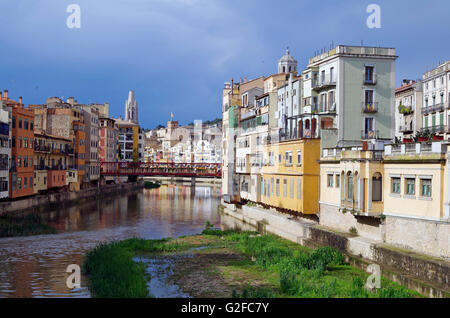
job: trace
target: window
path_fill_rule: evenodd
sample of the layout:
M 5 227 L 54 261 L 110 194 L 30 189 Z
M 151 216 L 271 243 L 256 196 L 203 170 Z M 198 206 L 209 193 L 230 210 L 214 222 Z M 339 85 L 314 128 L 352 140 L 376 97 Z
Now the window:
M 299 177 L 297 180 L 297 199 L 300 200 L 301 198 L 301 180 Z
M 294 180 L 292 177 L 290 180 L 290 198 L 293 199 L 294 197 Z
M 280 195 L 280 179 L 276 179 L 276 196 L 279 197 Z
M 422 179 L 421 182 L 421 196 L 424 197 L 431 197 L 432 191 L 432 186 L 431 179 Z
M 297 165 L 301 165 L 301 151 L 297 151 Z
M 273 196 L 274 194 L 274 190 L 275 192 L 274 187 L 274 178 L 271 178 L 271 186 L 270 186 L 272 193 Z M 270 192 L 269 195 L 270 197 Z
M 328 174 L 330 175 L 327 175 L 327 185 L 329 188 L 333 188 L 334 184 L 333 186 L 334 176 L 332 174 Z
M 22 128 L 22 119 L 18 119 L 19 124 L 18 127 L 18 128 Z
M 340 175 L 336 175 L 336 187 L 339 188 L 340 188 Z
M 415 179 L 413 178 L 407 178 L 406 181 L 406 194 L 409 195 L 415 195 Z
M 400 194 L 401 190 L 400 188 L 401 182 L 401 178 L 397 177 L 393 177 L 395 178 L 392 178 L 392 193 L 396 194 Z
M 379 173 L 375 173 L 372 179 L 372 201 L 377 202 L 383 201 L 382 200 L 382 175 Z
M 287 179 L 283 179 L 283 196 L 286 197 L 287 197 Z
M 20 178 L 17 178 L 17 189 L 20 190 L 22 189 L 22 178 L 18 177 Z
M 12 128 L 16 128 L 16 118 L 14 117 L 12 117 Z
M 354 200 L 353 199 L 353 176 L 351 172 L 350 171 L 347 175 L 347 199 L 350 201 Z
M 24 187 L 22 188 L 26 189 L 27 188 L 27 184 L 28 178 L 24 177 Z
M 24 129 L 28 130 L 29 124 L 28 125 L 28 120 L 26 119 L 24 119 Z
M 365 69 L 365 82 L 368 83 L 373 83 L 374 81 L 374 67 L 372 66 L 366 66 Z
M 17 167 L 21 167 L 21 156 L 16 157 L 18 158 L 17 161 Z

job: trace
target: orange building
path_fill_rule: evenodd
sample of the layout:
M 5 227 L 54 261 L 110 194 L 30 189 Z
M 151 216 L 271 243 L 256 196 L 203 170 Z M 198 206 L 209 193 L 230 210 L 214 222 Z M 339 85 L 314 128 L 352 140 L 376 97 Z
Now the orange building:
M 34 170 L 33 163 L 34 151 L 33 147 L 34 141 L 34 112 L 32 109 L 24 108 L 21 96 L 18 103 L 9 99 L 7 90 L 5 92 L 2 100 L 12 107 L 12 127 L 11 131 L 12 135 L 11 150 L 11 167 L 9 175 L 10 184 L 9 191 L 9 198 L 15 198 L 33 195 L 33 180 Z

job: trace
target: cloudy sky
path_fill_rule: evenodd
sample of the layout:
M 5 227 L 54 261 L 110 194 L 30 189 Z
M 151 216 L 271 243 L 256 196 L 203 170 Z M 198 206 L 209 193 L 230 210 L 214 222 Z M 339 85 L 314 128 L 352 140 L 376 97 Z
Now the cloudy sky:
M 329 48 L 331 44 L 364 45 L 395 47 L 397 51 L 397 84 L 404 78 L 416 79 L 439 62 L 450 59 L 449 24 L 450 0 L 417 1 L 413 0 L 347 0 L 343 1 L 263 0 L 0 0 L 0 43 L 0 89 L 8 89 L 12 98 L 23 96 L 25 104 L 44 103 L 46 98 L 52 96 L 66 97 L 73 96 L 80 102 L 110 102 L 112 116 L 123 116 L 124 104 L 130 89 L 136 90 L 141 124 L 145 129 L 166 123 L 172 111 L 182 125 L 197 119 L 212 119 L 221 116 L 221 89 L 225 81 L 247 77 L 251 78 L 277 72 L 277 62 L 288 46 L 303 70 L 307 59 L 323 48 Z M 366 9 L 371 2 L 381 6 L 381 29 L 369 29 L 366 25 L 367 16 Z M 66 10 L 70 4 L 78 4 L 81 9 L 81 29 L 69 29 L 65 22 L 70 15 Z

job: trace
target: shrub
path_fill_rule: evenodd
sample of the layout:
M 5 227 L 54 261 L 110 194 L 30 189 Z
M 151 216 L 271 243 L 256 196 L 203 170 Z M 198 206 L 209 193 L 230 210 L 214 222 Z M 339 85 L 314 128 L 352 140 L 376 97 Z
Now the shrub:
M 317 269 L 326 270 L 328 266 L 334 266 L 341 265 L 345 264 L 345 259 L 342 253 L 331 247 L 322 247 L 310 253 L 309 260 L 309 269 Z

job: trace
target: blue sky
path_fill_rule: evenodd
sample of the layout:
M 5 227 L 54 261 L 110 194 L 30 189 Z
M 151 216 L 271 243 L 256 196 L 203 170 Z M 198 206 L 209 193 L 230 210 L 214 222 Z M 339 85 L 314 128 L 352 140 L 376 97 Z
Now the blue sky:
M 129 89 L 134 89 L 138 100 L 141 126 L 147 128 L 166 123 L 172 111 L 179 122 L 185 124 L 196 119 L 212 119 L 221 116 L 221 90 L 224 82 L 233 78 L 251 78 L 276 72 L 277 62 L 288 46 L 303 70 L 307 59 L 322 48 L 329 48 L 330 44 L 367 45 L 395 47 L 399 56 L 396 64 L 398 85 L 403 78 L 415 79 L 441 61 L 448 60 L 450 49 L 448 17 L 450 13 L 450 1 L 377 0 L 313 1 L 287 0 L 276 1 L 258 0 L 13 0 L 1 0 L 0 5 L 2 16 L 0 23 L 0 89 L 8 89 L 12 98 L 23 96 L 25 104 L 44 103 L 46 98 L 52 96 L 66 97 L 73 96 L 80 102 L 109 102 L 111 116 L 123 115 L 125 102 Z M 381 29 L 368 29 L 366 8 L 371 2 L 381 6 Z M 66 9 L 72 2 L 81 6 L 81 29 L 69 29 L 66 25 L 68 14 Z

